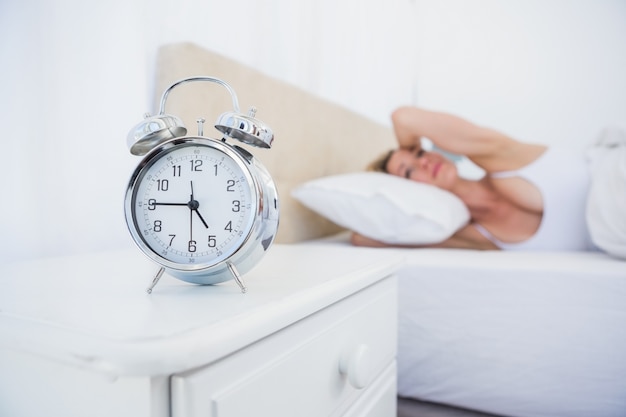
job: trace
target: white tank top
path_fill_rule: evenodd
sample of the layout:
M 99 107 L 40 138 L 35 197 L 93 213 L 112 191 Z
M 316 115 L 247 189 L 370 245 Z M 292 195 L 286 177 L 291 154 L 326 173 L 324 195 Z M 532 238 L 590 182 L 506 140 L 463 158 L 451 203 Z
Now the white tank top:
M 527 180 L 538 188 L 543 198 L 543 216 L 537 232 L 527 240 L 516 243 L 508 243 L 500 241 L 481 225 L 473 223 L 477 230 L 501 249 L 508 250 L 563 250 L 590 250 L 594 249 L 588 232 L 585 215 L 586 201 L 590 180 L 587 163 L 582 152 L 578 155 L 567 149 L 550 147 L 538 158 L 527 166 L 515 171 L 504 171 L 490 174 L 492 178 L 518 177 Z

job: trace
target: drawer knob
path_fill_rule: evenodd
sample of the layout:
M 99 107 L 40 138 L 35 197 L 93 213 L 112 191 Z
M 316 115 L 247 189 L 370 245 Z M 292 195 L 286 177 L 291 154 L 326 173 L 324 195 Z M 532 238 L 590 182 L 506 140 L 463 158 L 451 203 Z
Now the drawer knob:
M 339 362 L 339 370 L 341 374 L 346 376 L 350 384 L 357 389 L 363 389 L 371 382 L 371 371 L 370 348 L 364 344 L 360 344 L 354 348 L 346 351 L 341 355 Z

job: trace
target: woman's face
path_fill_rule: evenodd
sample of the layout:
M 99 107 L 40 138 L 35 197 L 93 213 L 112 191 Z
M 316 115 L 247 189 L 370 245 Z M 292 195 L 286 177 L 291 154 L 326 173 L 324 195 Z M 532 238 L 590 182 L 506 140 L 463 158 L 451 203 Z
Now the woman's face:
M 455 164 L 437 152 L 428 152 L 421 149 L 409 150 L 403 149 L 399 149 L 392 154 L 387 164 L 387 170 L 390 174 L 406 178 L 415 181 L 434 185 L 440 188 L 450 190 L 454 184 L 457 178 L 457 169 Z

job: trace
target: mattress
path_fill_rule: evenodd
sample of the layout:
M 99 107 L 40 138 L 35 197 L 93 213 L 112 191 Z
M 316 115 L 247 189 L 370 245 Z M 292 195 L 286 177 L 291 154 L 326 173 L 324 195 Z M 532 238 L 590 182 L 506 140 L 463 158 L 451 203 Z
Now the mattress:
M 440 249 L 380 249 L 402 252 L 407 262 L 399 272 L 399 313 L 398 392 L 400 396 L 447 404 L 505 416 L 544 417 L 587 417 L 626 416 L 626 263 L 599 252 L 513 252 Z M 322 244 L 341 245 L 348 244 L 345 237 L 328 240 Z

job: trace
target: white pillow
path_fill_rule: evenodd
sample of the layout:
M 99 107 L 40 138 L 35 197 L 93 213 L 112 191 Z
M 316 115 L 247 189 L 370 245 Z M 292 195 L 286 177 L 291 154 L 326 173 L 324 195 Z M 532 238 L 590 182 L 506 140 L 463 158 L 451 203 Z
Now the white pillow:
M 591 184 L 587 199 L 586 214 L 587 225 L 593 242 L 597 247 L 609 254 L 626 260 L 626 131 L 612 127 L 604 130 L 596 143 L 588 151 L 588 157 L 590 162 Z
M 469 221 L 470 217 L 468 209 L 458 197 L 451 193 L 433 186 L 378 172 L 362 172 L 326 177 L 310 181 L 292 190 L 293 197 L 309 208 L 337 224 L 370 238 L 390 244 L 432 244 L 446 240 Z

